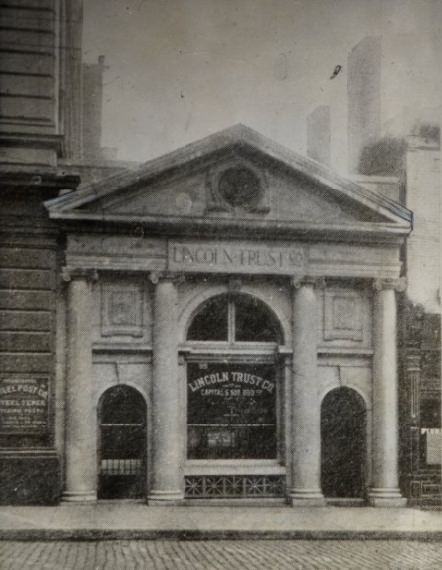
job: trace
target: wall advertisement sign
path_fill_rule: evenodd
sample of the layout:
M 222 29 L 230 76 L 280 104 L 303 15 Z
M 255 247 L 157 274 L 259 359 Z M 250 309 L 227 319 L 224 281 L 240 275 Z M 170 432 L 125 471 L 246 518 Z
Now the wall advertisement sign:
M 49 409 L 48 378 L 4 378 L 0 380 L 0 433 L 7 434 L 40 434 L 48 429 L 49 423 L 48 419 Z

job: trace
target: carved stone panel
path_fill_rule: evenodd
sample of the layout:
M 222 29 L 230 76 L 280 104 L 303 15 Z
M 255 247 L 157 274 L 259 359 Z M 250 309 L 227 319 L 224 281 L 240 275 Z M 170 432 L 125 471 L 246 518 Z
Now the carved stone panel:
M 141 286 L 136 284 L 128 285 L 113 283 L 106 283 L 102 285 L 101 296 L 101 333 L 103 337 L 114 336 L 122 336 L 143 337 L 143 290 Z
M 348 340 L 360 342 L 363 341 L 364 334 L 363 327 L 363 319 L 362 300 L 360 295 L 356 292 L 344 290 L 326 290 L 324 294 L 324 340 Z

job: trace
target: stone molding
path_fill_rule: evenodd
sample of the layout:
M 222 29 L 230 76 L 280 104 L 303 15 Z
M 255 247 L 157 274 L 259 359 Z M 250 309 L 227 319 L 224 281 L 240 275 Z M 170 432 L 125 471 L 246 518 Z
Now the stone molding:
M 312 286 L 318 289 L 325 289 L 326 285 L 326 281 L 324 277 L 320 277 L 305 275 L 303 276 L 293 276 L 291 279 L 291 284 L 294 289 L 298 289 L 304 286 Z
M 397 292 L 404 292 L 407 287 L 407 280 L 404 276 L 399 278 L 389 278 L 375 279 L 373 282 L 373 287 L 376 292 L 379 292 L 383 290 L 393 290 Z
M 62 281 L 67 283 L 76 280 L 85 280 L 89 282 L 94 282 L 98 281 L 98 272 L 96 269 L 84 268 L 77 268 L 66 266 L 62 267 L 61 275 Z
M 185 278 L 184 274 L 180 272 L 162 271 L 154 271 L 149 273 L 149 279 L 153 285 L 157 285 L 161 281 L 170 281 L 176 284 L 180 284 L 180 283 L 184 282 Z

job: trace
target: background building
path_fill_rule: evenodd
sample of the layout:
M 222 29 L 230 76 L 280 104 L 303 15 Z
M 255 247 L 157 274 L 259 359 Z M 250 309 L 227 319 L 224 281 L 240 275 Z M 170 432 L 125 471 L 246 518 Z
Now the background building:
M 307 116 L 307 156 L 325 165 L 330 166 L 331 160 L 331 112 L 329 106 L 318 106 Z
M 435 86 L 437 76 L 428 73 L 428 66 L 438 58 L 433 46 L 424 44 L 425 49 L 415 50 L 419 38 L 417 34 L 409 32 L 380 37 L 364 37 L 351 51 L 347 59 L 348 128 L 348 168 L 350 173 L 366 174 L 367 165 L 361 160 L 364 149 L 384 139 L 391 145 L 398 139 L 418 133 L 421 126 L 438 124 L 440 103 Z
M 421 52 L 413 50 L 415 38 L 412 34 L 404 34 L 393 41 L 376 37 L 366 37 L 354 47 L 348 57 L 348 133 L 349 167 L 353 180 L 376 192 L 405 205 L 413 211 L 413 230 L 403 251 L 403 261 L 407 277 L 408 287 L 402 301 L 403 319 L 400 331 L 401 353 L 401 416 L 402 482 L 404 493 L 417 502 L 440 502 L 441 437 L 440 326 L 440 283 L 441 267 L 440 244 L 441 209 L 440 130 L 438 108 L 425 106 L 432 98 L 428 77 L 421 77 L 421 85 L 417 88 L 415 75 L 423 65 Z M 315 138 L 310 144 L 318 158 L 329 156 L 329 143 L 314 129 L 310 118 L 307 124 L 308 139 Z M 316 148 L 323 144 L 323 153 Z M 409 73 L 410 68 L 417 70 L 413 74 Z
M 357 44 L 348 56 L 348 81 L 347 85 L 348 91 L 348 163 L 350 172 L 359 172 L 359 161 L 362 151 L 367 145 L 378 141 L 381 136 L 381 83 L 382 55 L 381 38 L 367 37 Z

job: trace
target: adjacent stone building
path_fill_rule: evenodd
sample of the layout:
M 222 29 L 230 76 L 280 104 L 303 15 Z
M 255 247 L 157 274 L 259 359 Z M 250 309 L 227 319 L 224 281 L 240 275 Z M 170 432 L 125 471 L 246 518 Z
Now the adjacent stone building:
M 82 2 L 75 0 L 64 1 L 46 0 L 10 0 L 1 4 L 0 9 L 0 199 L 0 476 L 0 502 L 49 504 L 59 499 L 63 464 L 57 451 L 62 433 L 55 426 L 63 398 L 56 399 L 54 390 L 56 373 L 61 369 L 55 358 L 57 342 L 58 298 L 60 294 L 59 274 L 63 251 L 58 228 L 49 219 L 43 203 L 63 190 L 77 188 L 81 178 L 100 178 L 121 168 L 117 165 L 84 164 L 81 157 L 82 133 L 82 75 L 81 46 Z

